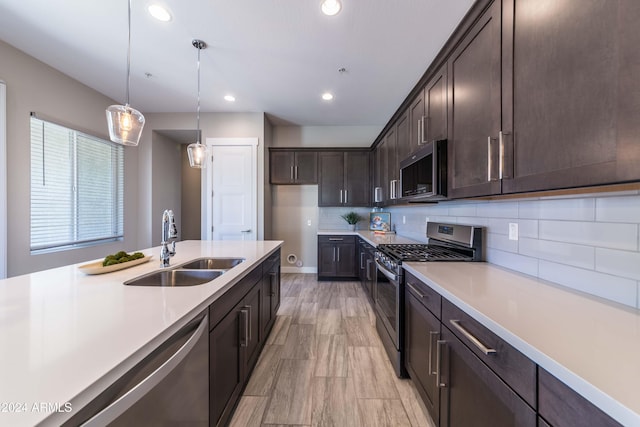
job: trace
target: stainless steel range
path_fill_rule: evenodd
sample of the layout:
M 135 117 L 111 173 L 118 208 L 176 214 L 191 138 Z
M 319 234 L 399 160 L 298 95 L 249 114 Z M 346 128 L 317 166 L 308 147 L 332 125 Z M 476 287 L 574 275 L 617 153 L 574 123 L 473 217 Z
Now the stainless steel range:
M 384 244 L 378 245 L 375 255 L 375 260 L 377 268 L 374 297 L 377 317 L 376 327 L 397 375 L 401 378 L 405 376 L 403 351 L 404 345 L 404 275 L 402 267 L 402 262 L 418 262 L 441 261 L 467 262 L 482 261 L 483 255 L 482 237 L 484 228 L 474 226 L 429 222 L 427 226 L 426 233 L 429 242 L 425 244 Z

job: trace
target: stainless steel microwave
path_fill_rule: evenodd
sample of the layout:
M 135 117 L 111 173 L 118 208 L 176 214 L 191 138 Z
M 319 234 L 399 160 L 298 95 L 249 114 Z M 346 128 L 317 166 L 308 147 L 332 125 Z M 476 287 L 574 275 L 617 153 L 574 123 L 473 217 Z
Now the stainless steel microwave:
M 400 163 L 400 186 L 401 192 L 400 197 L 408 202 L 421 202 L 436 201 L 447 197 L 447 140 L 431 141 L 426 144 L 416 152 Z

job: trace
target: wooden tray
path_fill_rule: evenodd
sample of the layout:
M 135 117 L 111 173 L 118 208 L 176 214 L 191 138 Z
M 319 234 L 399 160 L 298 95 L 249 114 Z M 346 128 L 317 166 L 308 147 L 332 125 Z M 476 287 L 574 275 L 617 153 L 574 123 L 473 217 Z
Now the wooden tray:
M 145 257 L 130 261 L 122 263 L 115 264 L 108 266 L 102 266 L 103 261 L 101 261 L 85 264 L 79 266 L 78 269 L 85 274 L 90 275 L 94 275 L 108 273 L 132 267 L 141 264 L 148 262 L 153 256 L 151 255 L 145 255 Z

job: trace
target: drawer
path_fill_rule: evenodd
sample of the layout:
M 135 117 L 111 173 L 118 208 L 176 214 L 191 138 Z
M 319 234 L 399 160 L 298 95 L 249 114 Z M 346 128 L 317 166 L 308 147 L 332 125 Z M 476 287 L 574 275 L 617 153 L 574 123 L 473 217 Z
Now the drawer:
M 442 323 L 452 332 L 488 366 L 532 407 L 536 409 L 536 364 L 516 349 L 453 304 L 442 298 Z M 487 354 L 480 348 L 483 346 L 496 352 Z
M 262 267 L 260 264 L 237 283 L 230 288 L 219 298 L 209 306 L 209 330 L 213 329 L 219 321 L 223 319 L 235 306 L 253 287 L 262 277 Z
M 337 243 L 354 244 L 355 246 L 356 240 L 356 235 L 318 235 L 318 243 Z
M 589 425 L 607 427 L 621 426 L 621 425 L 573 390 L 542 368 L 539 368 L 538 378 L 539 396 L 539 404 L 538 411 L 540 415 L 547 421 L 550 426 L 584 426 Z
M 440 320 L 441 317 L 441 296 L 429 286 L 405 270 L 405 291 L 409 292 Z

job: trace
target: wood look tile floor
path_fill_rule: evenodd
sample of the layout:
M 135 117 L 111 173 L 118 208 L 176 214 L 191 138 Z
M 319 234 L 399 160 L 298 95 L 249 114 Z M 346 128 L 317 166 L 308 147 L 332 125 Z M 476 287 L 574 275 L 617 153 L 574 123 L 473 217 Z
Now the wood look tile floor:
M 232 427 L 263 426 L 421 426 L 430 427 L 434 426 L 411 380 L 396 377 L 375 329 L 375 314 L 358 282 L 317 282 L 315 274 L 283 274 L 281 282 L 281 304 L 275 324 L 230 423 Z

